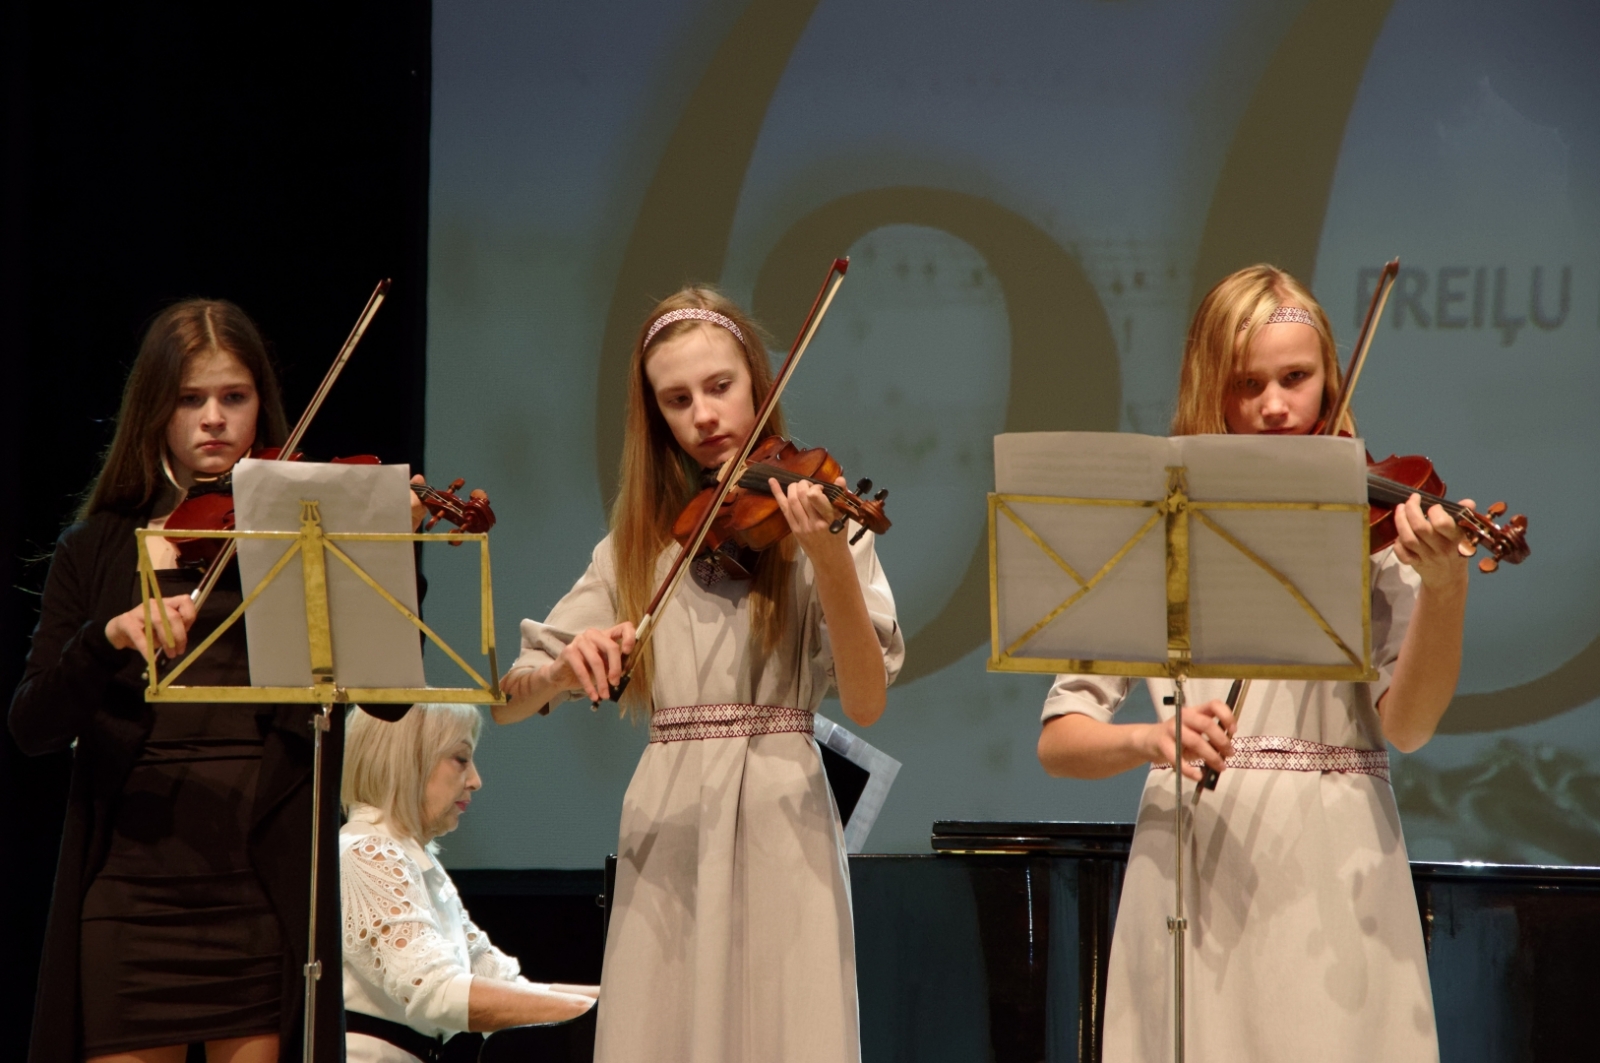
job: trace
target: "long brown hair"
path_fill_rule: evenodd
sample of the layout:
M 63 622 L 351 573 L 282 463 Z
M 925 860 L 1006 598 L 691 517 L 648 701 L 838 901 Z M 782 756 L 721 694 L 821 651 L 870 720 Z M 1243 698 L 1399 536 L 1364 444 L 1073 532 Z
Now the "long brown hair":
M 772 388 L 773 374 L 759 329 L 743 311 L 715 289 L 691 285 L 661 301 L 646 317 L 635 340 L 630 363 L 625 430 L 617 498 L 612 510 L 611 525 L 620 618 L 636 621 L 641 618 L 655 589 L 657 560 L 672 540 L 672 528 L 677 515 L 700 488 L 700 466 L 680 448 L 659 408 L 645 370 L 645 338 L 650 325 L 663 314 L 682 308 L 709 309 L 734 321 L 743 335 L 742 349 L 751 380 L 752 400 L 758 409 Z M 749 592 L 751 656 L 755 666 L 776 647 L 782 634 L 792 592 L 794 545 L 791 536 L 760 555 Z M 633 677 L 623 701 L 624 711 L 650 711 L 654 660 L 648 645 L 634 666 Z M 701 321 L 683 320 L 665 326 L 651 338 L 651 347 L 693 328 L 719 328 Z M 774 409 L 765 427 L 764 434 L 785 434 L 782 407 Z
M 1323 309 L 1309 291 L 1287 272 L 1267 264 L 1258 264 L 1230 274 L 1207 293 L 1196 312 L 1185 346 L 1176 411 L 1171 426 L 1171 435 L 1228 433 L 1225 412 L 1229 388 L 1240 359 L 1270 314 L 1281 305 L 1302 307 L 1315 319 L 1325 376 L 1322 411 L 1325 416 L 1336 398 L 1340 383 L 1340 369 L 1331 327 Z M 1354 433 L 1354 418 L 1347 413 L 1345 428 Z
M 288 434 L 277 377 L 259 331 L 246 314 L 232 302 L 194 298 L 175 303 L 159 313 L 148 326 L 125 385 L 112 442 L 76 516 L 79 521 L 103 510 L 132 515 L 150 504 L 164 480 L 162 466 L 167 426 L 176 407 L 185 369 L 193 358 L 219 351 L 234 355 L 252 375 L 259 400 L 255 439 L 257 448 L 280 445 Z

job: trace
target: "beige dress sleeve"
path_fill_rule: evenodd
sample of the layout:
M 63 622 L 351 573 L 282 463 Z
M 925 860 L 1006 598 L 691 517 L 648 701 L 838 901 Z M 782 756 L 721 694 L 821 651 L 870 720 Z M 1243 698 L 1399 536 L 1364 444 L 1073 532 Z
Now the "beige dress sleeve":
M 591 628 L 608 628 L 618 623 L 615 571 L 611 541 L 609 534 L 597 544 L 592 553 L 590 564 L 571 590 L 563 596 L 543 622 L 525 618 L 520 624 L 521 650 L 510 670 L 537 669 L 556 659 L 564 648 L 579 634 Z M 552 695 L 549 703 L 551 707 L 582 696 L 581 690 L 575 688 Z

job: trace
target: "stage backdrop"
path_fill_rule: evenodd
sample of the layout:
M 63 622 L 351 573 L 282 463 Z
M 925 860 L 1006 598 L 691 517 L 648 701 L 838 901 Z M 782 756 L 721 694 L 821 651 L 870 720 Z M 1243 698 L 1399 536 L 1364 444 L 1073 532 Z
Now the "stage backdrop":
M 1047 678 L 987 674 L 984 494 L 992 485 L 991 436 L 1020 429 L 1166 432 L 1186 322 L 1200 294 L 1230 269 L 1270 260 L 1312 282 L 1348 352 L 1378 265 L 1396 254 L 1406 263 L 1355 405 L 1374 454 L 1427 452 L 1439 463 L 1453 496 L 1505 501 L 1531 518 L 1532 559 L 1473 582 L 1461 691 L 1437 739 L 1398 761 L 1395 779 L 1413 857 L 1600 864 L 1600 555 L 1594 547 L 1600 380 L 1600 20 L 1582 3 L 1465 0 L 1157 1 L 667 0 L 529 5 L 506 0 L 435 7 L 428 361 L 428 474 L 486 487 L 501 519 L 492 539 L 502 667 L 515 656 L 519 619 L 542 616 L 581 573 L 601 535 L 615 475 L 628 344 L 651 302 L 689 280 L 713 281 L 756 312 L 785 348 L 832 256 L 853 257 L 845 288 L 785 401 L 796 433 L 889 489 L 894 530 L 878 543 L 908 638 L 907 666 L 869 740 L 905 763 L 868 848 L 923 852 L 934 819 L 1132 819 L 1143 772 L 1095 783 L 1047 779 L 1033 755 Z M 487 786 L 444 854 L 454 866 L 595 867 L 614 846 L 619 804 L 646 733 L 614 712 L 568 704 L 549 717 L 487 731 L 479 756 Z M 465 554 L 431 556 L 430 617 L 471 645 L 476 585 Z

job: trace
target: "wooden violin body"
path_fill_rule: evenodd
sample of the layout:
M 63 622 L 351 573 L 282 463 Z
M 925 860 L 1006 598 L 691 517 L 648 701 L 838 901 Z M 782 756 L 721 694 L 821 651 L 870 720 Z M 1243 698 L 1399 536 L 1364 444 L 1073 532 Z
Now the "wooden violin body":
M 861 526 L 852 543 L 868 530 L 881 535 L 892 525 L 884 513 L 885 488 L 870 500 L 860 497 L 872 489 L 870 480 L 860 480 L 854 493 L 834 483 L 844 473 L 835 459 L 823 448 L 802 449 L 780 436 L 769 436 L 755 446 L 736 485 L 727 492 L 696 556 L 722 551 L 726 561 L 731 555 L 723 548 L 729 544 L 756 552 L 770 548 L 789 534 L 789 525 L 770 489 L 771 479 L 785 485 L 803 480 L 821 485 L 838 515 L 834 530 L 842 529 L 844 520 L 854 520 Z M 715 485 L 699 492 L 676 518 L 673 533 L 680 545 L 687 547 L 717 495 Z M 730 573 L 744 579 L 749 573 L 735 570 Z

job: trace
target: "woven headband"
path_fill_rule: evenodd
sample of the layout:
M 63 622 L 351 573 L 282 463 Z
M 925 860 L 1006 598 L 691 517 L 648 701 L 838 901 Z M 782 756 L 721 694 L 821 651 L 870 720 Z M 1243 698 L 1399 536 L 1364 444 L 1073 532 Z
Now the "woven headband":
M 703 321 L 717 325 L 727 330 L 743 345 L 745 341 L 743 334 L 735 322 L 726 316 L 711 310 L 699 308 L 682 308 L 665 313 L 652 322 L 647 332 L 641 349 L 646 349 L 661 330 L 671 324 L 686 320 L 694 320 Z
M 1268 315 L 1262 324 L 1285 323 L 1299 323 L 1316 328 L 1316 320 L 1310 312 L 1300 307 L 1284 305 L 1280 305 Z M 1236 331 L 1243 331 L 1250 326 L 1250 318 L 1241 320 Z

